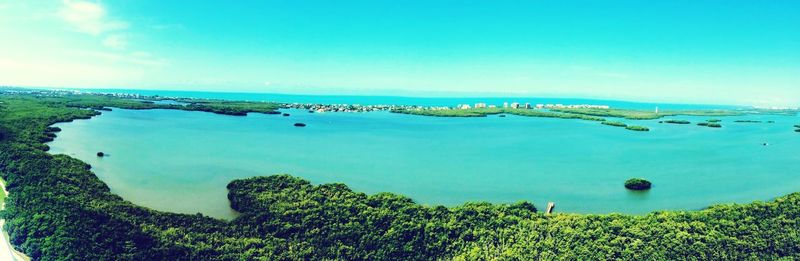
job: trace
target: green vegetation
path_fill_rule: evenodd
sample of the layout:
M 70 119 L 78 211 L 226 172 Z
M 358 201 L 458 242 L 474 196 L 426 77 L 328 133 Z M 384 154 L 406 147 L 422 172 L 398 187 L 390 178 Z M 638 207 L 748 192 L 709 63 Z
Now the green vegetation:
M 605 121 L 600 123 L 611 126 L 620 127 L 627 127 L 627 124 L 621 122 L 613 121 Z
M 420 108 L 418 109 L 394 109 L 390 111 L 394 113 L 399 113 L 417 115 L 427 116 L 444 117 L 485 117 L 488 115 L 492 115 L 504 113 L 502 108 L 482 108 L 460 109 L 424 109 Z
M 601 124 L 617 127 L 622 127 L 628 130 L 637 131 L 649 131 L 649 128 L 641 126 L 630 126 L 626 124 L 621 122 L 611 121 L 605 121 Z
M 92 95 L 63 94 L 55 96 L 39 96 L 36 100 L 53 105 L 61 105 L 74 108 L 87 108 L 95 110 L 106 110 L 107 107 L 114 107 L 128 109 L 169 109 L 193 111 L 202 111 L 220 114 L 238 116 L 244 116 L 249 112 L 269 114 L 279 114 L 280 105 L 275 103 L 259 102 L 248 102 L 217 100 L 191 99 L 181 99 L 181 102 L 189 103 L 186 106 L 173 104 L 156 104 L 151 101 L 146 100 L 121 98 L 108 95 Z
M 625 127 L 627 130 L 638 131 L 645 131 L 643 132 L 649 131 L 649 129 L 648 127 L 640 126 L 629 126 Z
M 659 123 L 679 124 L 690 124 L 691 122 L 684 120 L 666 120 L 662 122 Z
M 694 116 L 731 116 L 744 115 L 740 112 L 731 110 L 690 110 L 666 111 L 655 113 L 655 111 L 634 110 L 626 109 L 611 109 L 589 108 L 555 108 L 550 110 L 552 111 L 603 117 L 613 117 L 630 119 L 635 120 L 645 120 L 656 119 L 664 117 L 681 115 Z
M 308 181 L 284 175 L 237 180 L 228 184 L 230 205 L 242 214 L 231 222 L 202 216 L 168 213 L 137 206 L 111 193 L 107 185 L 97 178 L 89 165 L 66 155 L 49 155 L 41 141 L 51 124 L 96 116 L 96 112 L 76 104 L 141 109 L 157 105 L 104 98 L 109 103 L 91 102 L 96 97 L 47 97 L 27 95 L 11 95 L 0 93 L 0 176 L 8 182 L 7 209 L 0 214 L 8 221 L 6 226 L 12 243 L 35 260 L 432 260 L 443 259 L 466 260 L 668 260 L 681 259 L 724 260 L 767 260 L 800 258 L 800 194 L 795 193 L 766 203 L 715 206 L 699 211 L 661 211 L 641 216 L 610 214 L 612 215 L 540 214 L 532 203 L 502 204 L 470 203 L 450 208 L 439 206 L 423 206 L 408 198 L 388 193 L 369 195 L 353 191 L 343 184 L 311 185 Z
M 646 190 L 650 189 L 652 185 L 650 181 L 644 179 L 638 178 L 632 178 L 627 180 L 624 184 L 625 188 L 632 190 Z
M 706 121 L 712 123 L 718 123 L 722 121 L 718 119 L 710 119 Z
M 605 119 L 586 115 L 545 111 L 526 109 L 500 108 L 482 108 L 460 109 L 427 109 L 419 108 L 417 109 L 394 109 L 390 112 L 417 115 L 443 117 L 485 117 L 489 115 L 494 115 L 503 113 L 529 117 L 559 118 L 564 119 L 577 119 L 595 121 L 604 121 Z
M 715 128 L 721 128 L 722 126 L 722 125 L 718 123 L 708 122 L 702 122 L 697 124 L 697 125 L 700 126 Z

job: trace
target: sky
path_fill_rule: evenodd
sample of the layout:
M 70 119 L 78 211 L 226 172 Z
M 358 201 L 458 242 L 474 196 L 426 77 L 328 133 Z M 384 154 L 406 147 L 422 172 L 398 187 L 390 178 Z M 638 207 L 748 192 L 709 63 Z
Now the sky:
M 601 98 L 648 101 L 784 106 L 800 106 L 800 1 L 711 1 L 699 0 L 649 1 L 603 0 L 587 1 L 424 0 L 306 1 L 159 1 L 155 0 L 63 1 L 36 1 L 0 0 L 0 86 L 150 89 L 285 93 L 429 96 L 523 96 Z

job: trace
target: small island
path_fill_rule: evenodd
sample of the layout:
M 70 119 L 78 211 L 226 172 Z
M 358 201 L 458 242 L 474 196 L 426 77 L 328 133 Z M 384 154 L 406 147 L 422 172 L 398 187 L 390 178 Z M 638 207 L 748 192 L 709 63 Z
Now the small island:
M 675 124 L 690 124 L 690 122 L 685 120 L 666 120 L 662 122 L 664 123 Z
M 708 122 L 703 122 L 696 124 L 699 126 L 715 128 L 721 128 L 722 126 L 722 125 L 718 123 Z
M 627 189 L 632 190 L 649 190 L 653 184 L 649 181 L 644 179 L 638 178 L 631 178 L 626 181 L 624 185 Z
M 307 125 L 304 123 L 295 123 L 294 126 L 297 127 L 304 127 Z
M 627 124 L 621 122 L 613 121 L 603 121 L 605 122 L 601 122 L 601 124 L 606 125 L 617 127 L 627 127 Z
M 649 128 L 642 126 L 628 126 L 624 127 L 628 130 L 635 131 L 640 131 L 645 132 L 649 131 Z
M 282 116 L 290 116 L 290 114 L 288 113 L 283 113 Z
M 105 153 L 103 152 L 97 152 L 97 157 L 104 157 L 105 155 Z

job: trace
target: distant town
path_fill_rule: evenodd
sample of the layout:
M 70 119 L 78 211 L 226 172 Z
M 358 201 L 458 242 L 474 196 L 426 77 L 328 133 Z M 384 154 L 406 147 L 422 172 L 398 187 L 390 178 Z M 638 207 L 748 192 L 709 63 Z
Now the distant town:
M 501 105 L 497 104 L 488 104 L 484 102 L 480 102 L 472 104 L 458 104 L 454 106 L 430 106 L 408 105 L 387 105 L 333 104 L 309 103 L 288 103 L 274 102 L 281 104 L 281 108 L 292 109 L 301 109 L 319 113 L 328 112 L 362 112 L 381 111 L 404 110 L 459 110 L 489 108 L 499 108 L 497 107 L 516 109 L 562 109 L 566 108 L 585 109 L 610 109 L 611 107 L 607 105 L 587 104 L 535 104 L 528 102 L 524 103 L 513 101 L 511 102 L 505 102 Z M 25 93 L 38 95 L 88 94 L 154 101 L 177 102 L 176 104 L 185 105 L 192 103 L 192 100 L 210 100 L 205 98 L 189 98 L 157 96 L 150 96 L 131 93 L 111 93 L 87 91 L 64 89 L 36 89 L 8 86 L 0 86 L 0 90 L 6 93 Z M 798 107 L 787 107 L 753 106 L 754 109 L 771 110 L 798 110 Z M 654 110 L 658 113 L 658 107 Z
M 536 104 L 535 106 L 529 103 L 522 104 L 518 102 L 511 102 L 513 103 L 503 102 L 503 108 L 524 109 L 535 109 L 558 108 L 582 108 L 605 109 L 611 108 L 607 105 L 599 105 L 581 104 L 575 105 L 553 104 Z M 488 105 L 485 103 L 476 103 L 473 108 L 468 104 L 460 104 L 455 108 L 459 109 L 482 108 L 496 108 L 496 105 Z

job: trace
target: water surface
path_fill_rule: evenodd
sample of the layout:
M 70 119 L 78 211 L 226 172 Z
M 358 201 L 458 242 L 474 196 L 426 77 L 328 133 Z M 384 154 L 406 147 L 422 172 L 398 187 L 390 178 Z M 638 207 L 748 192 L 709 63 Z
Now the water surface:
M 91 119 L 58 124 L 63 130 L 51 145 L 51 153 L 65 153 L 91 164 L 95 173 L 116 193 L 134 203 L 160 210 L 187 213 L 202 213 L 227 219 L 233 216 L 226 197 L 226 184 L 233 179 L 272 174 L 287 173 L 308 179 L 314 183 L 343 182 L 355 190 L 368 193 L 392 192 L 408 196 L 423 204 L 453 206 L 469 201 L 505 203 L 528 200 L 543 208 L 549 200 L 557 203 L 556 211 L 584 213 L 641 213 L 663 209 L 699 209 L 715 203 L 746 202 L 771 199 L 800 189 L 800 133 L 793 132 L 792 125 L 800 123 L 799 117 L 777 116 L 721 117 L 724 128 L 718 129 L 694 126 L 708 117 L 672 117 L 693 121 L 692 125 L 660 124 L 656 121 L 625 121 L 650 127 L 651 132 L 635 132 L 588 121 L 521 117 L 443 118 L 394 114 L 386 112 L 356 113 L 308 113 L 304 111 L 286 110 L 291 116 L 252 114 L 242 117 L 173 110 L 115 110 Z M 651 192 L 637 193 L 625 190 L 622 183 L 630 177 L 644 177 L 655 183 Z M 776 123 L 733 123 L 737 119 L 774 120 Z M 306 128 L 293 127 L 294 122 L 308 123 Z M 100 150 L 110 157 L 99 158 L 94 155 Z

